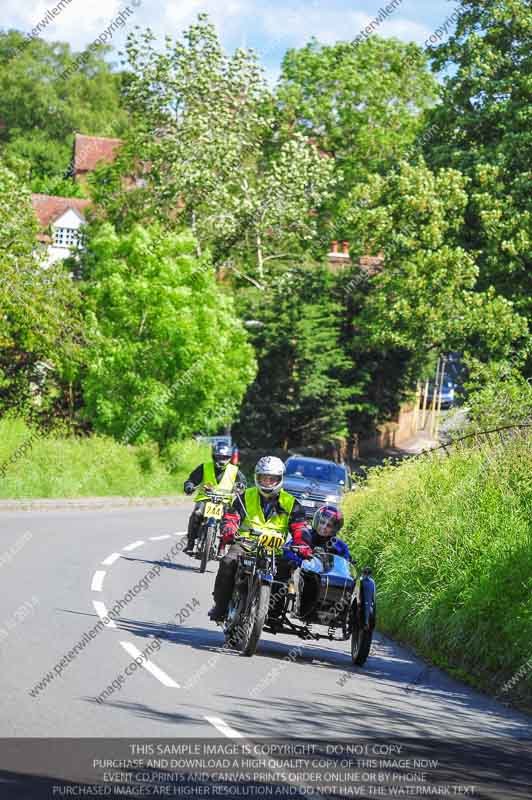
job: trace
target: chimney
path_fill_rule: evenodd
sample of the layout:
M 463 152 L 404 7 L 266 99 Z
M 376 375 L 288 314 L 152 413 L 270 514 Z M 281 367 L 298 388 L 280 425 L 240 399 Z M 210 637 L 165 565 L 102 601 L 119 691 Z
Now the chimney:
M 342 268 L 350 265 L 351 263 L 349 252 L 349 242 L 345 241 L 342 241 L 342 251 L 339 250 L 339 243 L 337 240 L 333 240 L 331 244 L 331 250 L 328 255 L 329 269 L 333 272 L 337 272 Z

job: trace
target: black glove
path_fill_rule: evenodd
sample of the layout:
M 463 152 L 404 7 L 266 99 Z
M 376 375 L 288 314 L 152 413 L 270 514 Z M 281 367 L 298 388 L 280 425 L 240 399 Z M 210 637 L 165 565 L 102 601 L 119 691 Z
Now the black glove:
M 190 481 L 186 481 L 184 485 L 184 490 L 187 495 L 190 495 L 194 490 L 194 484 Z

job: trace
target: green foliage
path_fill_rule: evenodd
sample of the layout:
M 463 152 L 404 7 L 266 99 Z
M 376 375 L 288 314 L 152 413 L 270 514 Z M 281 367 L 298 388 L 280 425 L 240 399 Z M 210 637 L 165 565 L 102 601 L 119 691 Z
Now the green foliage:
M 531 379 L 526 380 L 519 369 L 508 364 L 496 362 L 485 366 L 481 369 L 473 370 L 470 376 L 470 388 L 477 389 L 470 392 L 468 399 L 468 410 L 469 428 L 474 431 L 491 429 L 516 424 L 532 424 L 532 390 Z
M 465 223 L 464 215 L 467 204 L 466 180 L 458 171 L 445 168 L 434 174 L 422 161 L 415 167 L 402 161 L 398 169 L 385 176 L 374 175 L 354 189 L 343 203 L 343 216 L 354 240 L 359 243 L 359 252 L 381 253 L 384 259 L 382 272 L 368 281 L 359 292 L 359 301 L 353 312 L 356 331 L 351 343 L 354 360 L 369 372 L 370 381 L 380 383 L 381 398 L 362 383 L 368 401 L 373 396 L 376 408 L 382 411 L 389 403 L 383 403 L 383 396 L 387 391 L 396 398 L 419 376 L 432 353 L 455 351 L 462 352 L 469 366 L 509 358 L 515 349 L 527 341 L 527 322 L 515 312 L 510 303 L 490 290 L 481 293 L 477 287 L 478 269 L 472 254 L 465 251 L 459 242 Z M 384 359 L 379 365 L 373 357 L 378 353 Z
M 12 30 L 0 33 L 0 115 L 3 125 L 0 135 L 0 149 L 12 168 L 22 158 L 31 179 L 58 178 L 67 176 L 72 155 L 73 135 L 76 131 L 94 135 L 121 136 L 127 126 L 127 117 L 120 104 L 120 76 L 114 73 L 103 56 L 111 49 L 105 46 L 97 52 L 90 50 L 86 61 L 69 76 L 64 73 L 74 62 L 76 54 L 71 52 L 69 45 L 62 43 L 50 43 L 38 38 L 28 41 L 20 32 Z
M 245 399 L 238 424 L 234 428 L 235 438 L 243 445 L 253 445 L 260 442 L 269 447 L 275 446 L 290 447 L 337 440 L 346 435 L 347 390 L 343 387 L 341 378 L 348 365 L 339 346 L 340 327 L 338 317 L 339 306 L 331 299 L 332 278 L 326 270 L 315 265 L 287 267 L 285 271 L 269 274 L 264 291 L 249 289 L 240 293 L 240 303 L 244 316 L 260 324 L 250 328 L 259 364 L 259 372 Z
M 166 467 L 171 474 L 177 476 L 181 485 L 187 479 L 190 474 L 199 464 L 209 460 L 211 453 L 211 446 L 207 443 L 202 443 L 195 440 L 182 440 L 181 442 L 173 441 L 168 444 L 163 453 L 164 462 Z
M 55 413 L 61 413 L 65 402 L 64 393 L 71 365 L 78 360 L 82 335 L 79 293 L 65 269 L 60 264 L 43 269 L 36 251 L 37 221 L 31 205 L 29 193 L 9 170 L 0 164 L 0 411 L 15 408 L 22 412 L 31 410 L 44 421 Z
M 5 465 L 5 473 L 0 481 L 0 497 L 13 499 L 36 498 L 62 498 L 118 496 L 129 497 L 154 497 L 160 495 L 174 495 L 182 493 L 184 480 L 204 457 L 205 448 L 192 441 L 184 441 L 172 447 L 176 465 L 172 470 L 154 453 L 147 459 L 147 445 L 136 446 L 124 446 L 109 438 L 98 435 L 83 438 L 53 434 L 43 436 L 19 419 L 4 419 L 0 420 L 0 468 Z
M 323 45 L 314 40 L 299 50 L 289 50 L 285 56 L 277 94 L 279 123 L 282 134 L 287 135 L 295 128 L 309 137 L 332 159 L 338 180 L 333 200 L 325 206 L 322 218 L 324 239 L 321 246 L 328 245 L 331 238 L 346 238 L 346 233 L 338 216 L 339 203 L 346 193 L 369 175 L 386 171 L 412 149 L 423 122 L 422 112 L 436 99 L 436 83 L 427 68 L 427 58 L 417 45 L 373 36 L 361 43 L 341 42 L 334 45 Z
M 167 233 L 156 225 L 145 228 L 135 225 L 129 233 L 119 235 L 109 223 L 89 234 L 83 262 L 83 273 L 85 280 L 86 320 L 89 342 L 82 382 L 85 401 L 85 414 L 98 430 L 130 442 L 151 439 L 164 446 L 173 439 L 185 438 L 194 432 L 216 433 L 219 426 L 229 424 L 235 415 L 245 390 L 255 373 L 254 357 L 242 326 L 236 317 L 231 297 L 218 285 L 207 258 L 200 260 L 194 256 L 196 242 L 190 234 Z
M 243 257 L 263 275 L 265 262 L 313 237 L 316 222 L 310 211 L 324 200 L 332 177 L 332 166 L 303 136 L 295 135 L 280 145 L 269 162 L 264 156 L 265 143 L 271 140 L 275 122 L 269 111 L 272 102 L 253 51 L 238 50 L 231 56 L 224 54 L 216 33 L 204 14 L 184 34 L 184 41 L 174 41 L 168 35 L 163 53 L 158 49 L 152 31 L 129 34 L 126 48 L 129 68 L 124 98 L 132 119 L 125 145 L 114 165 L 100 172 L 93 182 L 95 196 L 118 227 L 128 227 L 132 221 L 159 221 L 166 225 L 177 218 L 177 223 L 192 226 L 200 248 L 210 247 L 216 264 L 233 255 Z M 123 186 L 122 174 L 139 174 L 138 153 L 151 167 L 143 172 L 144 186 L 133 191 Z
M 467 213 L 468 225 L 463 232 L 464 247 L 478 252 L 481 289 L 493 285 L 497 291 L 513 301 L 517 309 L 529 318 L 532 314 L 532 287 L 531 236 L 532 206 L 530 187 L 530 163 L 532 155 L 532 8 L 527 0 L 498 0 L 488 3 L 483 0 L 459 0 L 460 15 L 455 34 L 433 51 L 435 70 L 446 70 L 440 105 L 435 108 L 429 121 L 434 133 L 425 150 L 432 164 L 450 166 L 461 169 L 471 180 Z
M 71 178 L 55 177 L 50 177 L 36 178 L 31 181 L 30 187 L 32 192 L 62 197 L 66 197 L 87 198 L 87 193 L 82 184 L 76 183 Z
M 460 668 L 480 684 L 497 692 L 529 660 L 532 637 L 532 532 L 530 511 L 532 502 L 532 438 L 519 438 L 483 453 L 475 449 L 403 463 L 400 467 L 388 467 L 371 470 L 368 482 L 346 500 L 347 538 L 358 561 L 373 567 L 378 588 L 379 624 L 383 631 L 415 645 L 424 654 L 445 667 Z M 532 682 L 530 673 L 508 695 L 532 705 Z
M 381 345 L 398 346 L 413 350 L 437 348 L 441 350 L 466 349 L 468 340 L 474 341 L 476 358 L 482 359 L 509 354 L 514 341 L 526 335 L 526 322 L 514 313 L 510 304 L 488 292 L 484 294 L 475 291 L 478 269 L 473 257 L 456 243 L 464 224 L 464 213 L 467 203 L 464 177 L 455 170 L 430 171 L 422 161 L 417 167 L 401 162 L 399 169 L 385 177 L 371 176 L 365 186 L 358 186 L 349 197 L 344 212 L 354 231 L 362 252 L 383 252 L 385 268 L 373 282 L 374 287 L 363 313 L 363 319 L 371 339 Z
M 383 255 L 383 270 L 365 281 L 347 276 L 343 279 L 345 324 L 344 349 L 354 366 L 350 376 L 356 412 L 351 419 L 351 430 L 359 432 L 397 410 L 400 401 L 405 398 L 435 353 L 460 351 L 471 370 L 494 359 L 503 362 L 527 342 L 527 324 L 515 312 L 510 303 L 492 291 L 480 292 L 477 286 L 478 268 L 473 257 L 459 243 L 465 220 L 464 215 L 467 204 L 467 182 L 458 171 L 449 169 L 434 173 L 421 161 L 415 166 L 402 161 L 397 169 L 384 176 L 373 175 L 363 184 L 358 184 L 342 203 L 342 214 L 358 250 L 353 246 L 353 256 L 371 253 Z

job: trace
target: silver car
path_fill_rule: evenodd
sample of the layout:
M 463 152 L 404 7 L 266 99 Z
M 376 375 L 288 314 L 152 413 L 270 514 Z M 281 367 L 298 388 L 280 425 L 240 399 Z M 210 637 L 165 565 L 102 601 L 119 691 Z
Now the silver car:
M 323 459 L 299 456 L 292 456 L 287 460 L 284 484 L 284 489 L 296 497 L 303 507 L 307 516 L 312 517 L 317 508 L 326 504 L 340 506 L 344 494 L 352 488 L 350 473 L 346 465 Z

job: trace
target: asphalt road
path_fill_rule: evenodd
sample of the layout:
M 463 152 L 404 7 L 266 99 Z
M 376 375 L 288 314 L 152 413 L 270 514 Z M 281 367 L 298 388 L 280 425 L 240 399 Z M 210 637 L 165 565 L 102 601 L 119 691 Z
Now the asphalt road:
M 303 643 L 300 639 L 265 634 L 256 656 L 250 659 L 224 649 L 222 631 L 207 619 L 216 567 L 214 562 L 204 576 L 199 574 L 196 562 L 179 552 L 190 506 L 176 508 L 0 513 L 0 672 L 2 681 L 0 737 L 210 737 L 228 740 L 275 736 L 338 740 L 354 736 L 440 738 L 470 742 L 481 735 L 502 742 L 532 739 L 532 720 L 426 666 L 408 650 L 378 635 L 365 668 L 352 667 L 348 643 Z M 72 655 L 75 644 L 85 641 L 85 645 Z M 142 659 L 142 665 L 131 666 L 134 657 Z M 105 617 L 114 607 L 121 615 Z M 97 626 L 102 617 L 113 624 Z

